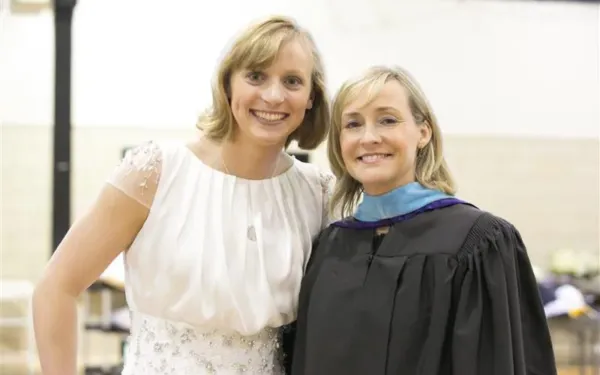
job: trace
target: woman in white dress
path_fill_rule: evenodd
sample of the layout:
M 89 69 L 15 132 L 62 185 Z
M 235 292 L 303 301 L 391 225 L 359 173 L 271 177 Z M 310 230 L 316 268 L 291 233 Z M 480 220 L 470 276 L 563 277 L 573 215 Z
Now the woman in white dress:
M 124 250 L 127 301 L 132 313 L 131 339 L 123 373 L 127 375 L 190 374 L 282 374 L 278 328 L 295 320 L 299 287 L 313 239 L 327 223 L 327 205 L 331 175 L 288 156 L 283 150 L 295 139 L 301 148 L 314 150 L 324 139 L 328 129 L 329 107 L 321 58 L 310 35 L 288 18 L 274 17 L 250 27 L 236 40 L 218 69 L 211 109 L 199 120 L 202 136 L 188 144 L 150 142 L 142 144 L 127 154 L 108 181 L 88 213 L 74 224 L 51 259 L 35 291 L 34 306 L 35 331 L 44 375 L 74 375 L 76 371 L 76 299 L 120 253 Z

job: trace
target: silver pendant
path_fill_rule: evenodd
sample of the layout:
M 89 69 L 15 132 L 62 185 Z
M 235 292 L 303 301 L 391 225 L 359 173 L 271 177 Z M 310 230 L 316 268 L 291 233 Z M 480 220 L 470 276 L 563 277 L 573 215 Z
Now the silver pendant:
M 247 230 L 247 238 L 252 241 L 256 241 L 256 231 L 254 226 L 252 225 L 250 225 Z

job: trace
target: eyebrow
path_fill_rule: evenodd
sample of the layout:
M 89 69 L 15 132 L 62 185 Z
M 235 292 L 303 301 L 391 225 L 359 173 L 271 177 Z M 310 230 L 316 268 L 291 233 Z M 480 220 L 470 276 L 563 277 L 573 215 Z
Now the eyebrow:
M 377 107 L 375 111 L 378 112 L 393 112 L 399 115 L 400 115 L 400 113 L 397 109 L 390 106 L 379 106 L 381 107 Z M 360 113 L 356 111 L 351 111 L 353 112 L 348 112 L 343 114 L 343 116 L 352 117 L 360 115 Z
M 294 69 L 286 72 L 288 73 L 287 74 L 291 75 L 306 76 L 310 76 L 310 73 L 308 74 L 305 72 L 299 70 Z
M 292 69 L 285 72 L 285 75 L 293 75 L 305 77 L 310 77 L 311 73 L 308 73 L 301 71 L 297 69 Z M 243 69 L 248 72 L 263 72 L 267 70 L 268 70 L 268 68 L 248 67 L 247 67 Z

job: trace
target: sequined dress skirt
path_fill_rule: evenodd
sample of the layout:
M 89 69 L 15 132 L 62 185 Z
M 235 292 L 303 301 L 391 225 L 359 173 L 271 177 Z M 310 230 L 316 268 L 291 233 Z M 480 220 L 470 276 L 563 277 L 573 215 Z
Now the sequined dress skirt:
M 128 349 L 126 354 L 123 375 L 164 375 L 168 374 L 189 375 L 217 374 L 222 375 L 245 374 L 257 374 L 280 375 L 284 374 L 280 360 L 279 341 L 276 329 L 268 328 L 253 336 L 244 336 L 234 333 L 225 333 L 221 331 L 200 329 L 183 323 L 169 321 L 151 316 L 134 313 L 132 317 L 132 326 Z

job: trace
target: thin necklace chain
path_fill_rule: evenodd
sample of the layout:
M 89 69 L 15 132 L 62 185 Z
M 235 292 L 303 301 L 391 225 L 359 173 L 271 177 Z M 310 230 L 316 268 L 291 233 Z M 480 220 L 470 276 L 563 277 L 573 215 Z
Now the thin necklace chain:
M 271 175 L 270 178 L 273 178 L 275 175 L 277 171 L 280 159 L 280 155 L 278 154 L 274 169 L 273 170 Z M 222 149 L 221 152 L 221 161 L 225 170 L 227 174 L 232 175 L 229 170 L 226 164 L 224 159 Z

